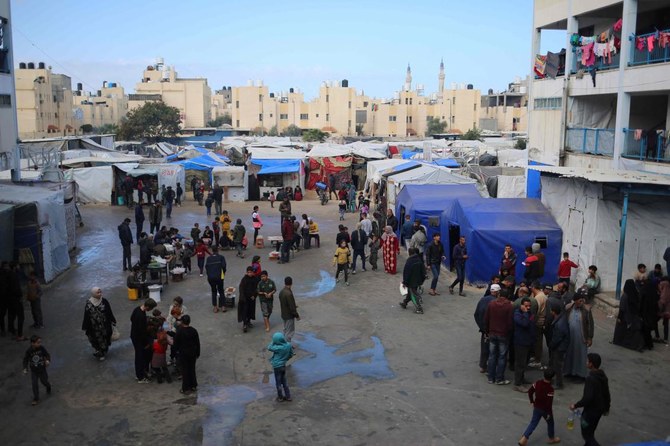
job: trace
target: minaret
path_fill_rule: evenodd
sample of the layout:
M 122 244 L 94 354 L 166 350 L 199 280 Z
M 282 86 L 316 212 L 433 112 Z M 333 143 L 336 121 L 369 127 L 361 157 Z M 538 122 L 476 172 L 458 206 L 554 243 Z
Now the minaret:
M 404 90 L 406 91 L 410 91 L 411 89 L 412 76 L 411 75 L 411 69 L 409 63 L 408 64 L 405 81 L 405 85 Z
M 443 59 L 441 59 L 439 76 L 438 89 L 439 95 L 442 96 L 444 91 L 444 86 L 445 76 Z

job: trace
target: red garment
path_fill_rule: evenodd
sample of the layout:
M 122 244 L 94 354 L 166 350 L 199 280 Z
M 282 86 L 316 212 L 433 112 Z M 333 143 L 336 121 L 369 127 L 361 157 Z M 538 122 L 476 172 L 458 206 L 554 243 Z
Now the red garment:
M 283 239 L 285 242 L 293 240 L 294 236 L 294 230 L 293 223 L 290 219 L 286 218 L 285 218 L 283 222 L 281 230 Z
M 548 414 L 553 414 L 553 405 L 554 389 L 550 382 L 549 384 L 543 380 L 537 380 L 531 387 L 528 392 L 528 396 L 531 403 L 534 407 L 543 411 Z
M 594 45 L 596 45 L 592 42 L 587 45 L 582 46 L 582 65 L 588 67 L 594 65 L 596 57 L 595 58 Z
M 670 33 L 666 32 L 660 32 L 659 40 L 659 44 L 662 48 L 666 48 L 666 46 L 670 45 Z
M 346 200 L 347 194 L 347 192 L 343 189 L 341 189 L 338 193 L 338 198 L 341 200 Z
M 654 35 L 650 35 L 652 36 L 648 36 L 646 39 L 647 48 L 649 52 L 652 52 L 654 48 L 654 41 L 656 40 L 656 36 Z
M 617 20 L 613 26 L 613 30 L 616 32 L 620 32 L 622 28 L 622 20 L 621 18 Z
M 198 246 L 197 244 L 195 251 L 197 258 L 205 258 L 206 253 L 211 255 L 211 253 L 205 244 L 199 244 Z
M 571 274 L 571 268 L 578 268 L 578 265 L 568 259 L 569 260 L 564 260 L 560 262 L 558 272 L 558 277 L 561 278 L 570 278 Z
M 506 298 L 498 298 L 490 302 L 486 310 L 484 320 L 487 334 L 493 336 L 500 336 L 507 337 L 511 332 L 513 324 L 513 313 L 514 309 L 511 301 Z
M 645 39 L 641 37 L 637 37 L 636 40 L 636 46 L 637 50 L 641 51 L 644 49 L 645 45 Z
M 153 350 L 154 354 L 165 354 L 167 350 L 167 343 L 162 343 L 157 340 L 154 340 L 153 345 Z
M 397 236 L 393 235 L 388 235 L 381 243 L 383 256 L 384 268 L 386 273 L 392 274 L 396 274 L 397 270 L 397 256 L 399 252 L 399 242 Z
M 531 263 L 534 262 L 539 261 L 538 257 L 536 255 L 532 254 L 526 258 L 524 262 L 525 262 L 526 266 Z

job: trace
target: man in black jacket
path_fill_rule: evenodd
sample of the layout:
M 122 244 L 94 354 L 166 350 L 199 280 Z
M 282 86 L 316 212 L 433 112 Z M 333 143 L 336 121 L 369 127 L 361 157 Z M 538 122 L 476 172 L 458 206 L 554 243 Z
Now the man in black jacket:
M 402 284 L 408 289 L 408 293 L 402 302 L 398 303 L 404 310 L 411 299 L 416 307 L 415 313 L 419 314 L 423 314 L 422 304 L 422 300 L 418 293 L 418 288 L 424 283 L 426 276 L 426 268 L 417 248 L 410 248 L 408 252 L 410 256 L 405 265 L 403 271 L 403 280 Z
M 152 355 L 152 342 L 148 330 L 147 317 L 146 312 L 154 309 L 157 305 L 153 299 L 147 298 L 143 304 L 135 308 L 131 315 L 131 331 L 130 336 L 135 352 L 135 372 L 138 383 L 146 383 L 150 382 L 146 375 Z
M 182 386 L 180 393 L 184 394 L 192 391 L 196 391 L 198 384 L 196 374 L 196 361 L 200 355 L 200 346 L 199 335 L 196 329 L 190 326 L 191 319 L 189 315 L 185 315 L 180 318 L 181 326 L 177 329 L 174 342 L 174 347 L 179 353 L 179 361 L 182 372 Z
M 206 259 L 205 264 L 207 279 L 211 289 L 211 296 L 214 313 L 227 311 L 223 305 L 224 293 L 224 278 L 226 271 L 226 261 L 224 257 L 218 253 L 218 247 L 214 246 L 211 248 L 213 254 Z
M 127 271 L 132 267 L 131 258 L 131 247 L 133 240 L 132 232 L 129 225 L 131 221 L 130 218 L 125 218 L 123 222 L 117 227 L 118 231 L 123 250 L 123 271 Z
M 362 228 L 360 221 L 356 227 L 356 229 L 351 236 L 351 244 L 353 251 L 352 274 L 356 274 L 356 268 L 357 258 L 360 257 L 362 265 L 362 270 L 366 272 L 365 261 L 365 248 L 367 244 L 368 238 L 365 232 Z
M 434 296 L 439 294 L 436 290 L 437 285 L 440 273 L 441 265 L 442 261 L 446 260 L 444 253 L 444 248 L 440 240 L 440 233 L 434 233 L 432 242 L 426 249 L 426 263 L 431 269 L 432 279 L 429 294 Z M 462 284 L 461 286 L 461 293 L 462 291 Z
M 608 415 L 610 408 L 611 400 L 608 383 L 608 379 L 603 370 L 600 370 L 601 358 L 599 354 L 590 352 L 587 356 L 587 367 L 590 371 L 586 379 L 582 399 L 570 406 L 571 411 L 583 406 L 583 411 L 581 419 L 581 432 L 586 446 L 599 446 L 599 444 L 595 439 L 595 432 L 602 415 Z

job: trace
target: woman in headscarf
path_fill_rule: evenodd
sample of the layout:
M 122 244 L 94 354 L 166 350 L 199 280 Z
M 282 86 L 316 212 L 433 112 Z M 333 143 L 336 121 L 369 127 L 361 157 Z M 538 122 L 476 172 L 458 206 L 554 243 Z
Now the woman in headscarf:
M 640 314 L 642 325 L 642 335 L 644 342 L 644 347 L 650 350 L 653 349 L 653 344 L 652 331 L 654 331 L 658 339 L 659 299 L 659 290 L 657 282 L 648 277 L 641 289 Z
M 259 281 L 259 277 L 255 275 L 253 265 L 246 268 L 246 273 L 242 278 L 238 289 L 239 293 L 238 312 L 238 323 L 243 322 L 243 332 L 247 332 L 252 326 L 251 320 L 255 320 L 256 306 L 257 286 Z
M 94 286 L 91 290 L 91 296 L 86 303 L 82 327 L 86 334 L 91 345 L 95 351 L 93 355 L 103 362 L 111 343 L 111 338 L 113 330 L 112 326 L 117 324 L 109 303 L 106 299 L 102 297 L 102 289 Z
M 382 241 L 381 242 L 385 272 L 391 274 L 396 274 L 397 266 L 397 256 L 399 253 L 399 241 L 391 226 L 386 226 L 381 237 Z
M 641 351 L 644 344 L 641 329 L 640 306 L 640 298 L 634 280 L 630 279 L 625 282 L 619 305 L 619 311 L 617 317 L 612 343 L 629 349 Z
M 664 332 L 663 343 L 668 345 L 670 318 L 670 280 L 666 277 L 664 277 L 659 284 L 660 298 L 658 303 L 659 315 L 663 320 L 663 330 Z

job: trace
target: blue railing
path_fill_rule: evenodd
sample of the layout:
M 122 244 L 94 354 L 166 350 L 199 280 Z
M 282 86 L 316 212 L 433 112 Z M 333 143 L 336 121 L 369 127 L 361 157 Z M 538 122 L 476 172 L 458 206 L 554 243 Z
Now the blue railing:
M 654 134 L 647 136 L 645 133 L 635 129 L 624 129 L 625 138 L 624 139 L 623 157 L 645 161 L 670 162 L 670 147 L 665 137 L 661 134 Z M 650 140 L 655 142 L 655 147 L 649 144 Z
M 630 36 L 629 39 L 632 43 L 631 48 L 631 55 L 629 63 L 629 66 L 641 65 L 659 63 L 670 62 L 670 45 L 668 45 L 664 48 L 660 46 L 658 39 L 655 40 L 653 44 L 654 46 L 652 51 L 648 51 L 647 38 L 658 34 L 655 32 L 653 33 L 643 34 Z M 642 50 L 637 50 L 637 39 L 639 38 L 643 39 L 644 46 Z M 670 33 L 670 29 L 666 29 L 659 32 Z
M 580 152 L 588 154 L 612 156 L 614 151 L 614 129 L 584 128 L 568 128 L 566 131 L 566 147 L 576 152 Z
M 596 57 L 596 61 L 595 66 L 597 71 L 601 71 L 613 69 L 618 69 L 620 62 L 620 53 L 611 56 L 611 63 L 608 63 L 609 59 L 607 58 Z M 573 46 L 573 61 L 571 71 L 572 74 L 576 74 L 578 70 L 588 71 L 590 67 L 583 66 L 581 62 L 581 58 L 575 53 L 576 50 Z

